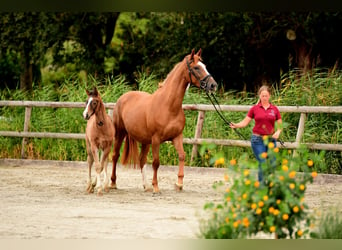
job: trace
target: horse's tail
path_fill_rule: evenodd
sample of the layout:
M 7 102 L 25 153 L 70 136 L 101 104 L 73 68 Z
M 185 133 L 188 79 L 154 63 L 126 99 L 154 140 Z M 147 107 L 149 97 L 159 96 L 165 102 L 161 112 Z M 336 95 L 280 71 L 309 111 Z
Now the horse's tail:
M 125 142 L 123 151 L 122 155 L 121 160 L 122 165 L 133 164 L 133 167 L 136 168 L 136 166 L 139 162 L 139 154 L 137 141 L 132 138 L 131 136 L 127 135 L 125 139 Z

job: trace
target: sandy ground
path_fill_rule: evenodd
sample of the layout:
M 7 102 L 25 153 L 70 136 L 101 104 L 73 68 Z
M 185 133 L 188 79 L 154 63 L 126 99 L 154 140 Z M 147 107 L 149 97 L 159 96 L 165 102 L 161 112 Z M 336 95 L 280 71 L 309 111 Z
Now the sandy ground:
M 60 162 L 0 159 L 0 239 L 197 239 L 199 232 L 199 219 L 205 216 L 203 206 L 207 201 L 219 201 L 222 195 L 212 188 L 213 183 L 222 180 L 226 170 L 222 169 L 185 167 L 184 191 L 178 192 L 174 190 L 178 170 L 178 166 L 161 166 L 158 172 L 161 194 L 156 196 L 149 192 L 143 192 L 142 181 L 140 170 L 126 168 L 119 166 L 117 170 L 118 178 L 117 183 L 118 189 L 105 194 L 101 197 L 85 193 L 88 172 L 86 162 Z M 306 195 L 306 201 L 311 209 L 324 209 L 341 205 L 342 181 L 342 176 L 328 175 L 319 175 L 313 184 L 309 185 Z M 151 167 L 147 166 L 147 176 L 150 182 L 152 176 Z M 111 174 L 111 163 L 107 172 Z

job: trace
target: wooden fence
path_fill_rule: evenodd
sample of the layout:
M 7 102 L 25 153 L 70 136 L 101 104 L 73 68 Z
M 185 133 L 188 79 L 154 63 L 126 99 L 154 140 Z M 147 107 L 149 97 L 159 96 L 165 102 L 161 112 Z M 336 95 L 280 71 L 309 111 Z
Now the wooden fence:
M 84 139 L 85 135 L 82 133 L 60 133 L 38 132 L 31 132 L 29 131 L 32 108 L 85 108 L 85 104 L 81 102 L 56 102 L 34 101 L 0 101 L 0 106 L 25 107 L 25 118 L 23 126 L 23 131 L 0 131 L 0 136 L 15 137 L 22 137 L 22 157 L 24 158 L 25 154 L 24 151 L 27 138 L 50 138 L 73 139 Z M 294 142 L 284 142 L 284 148 L 293 149 L 298 148 L 300 144 L 304 144 L 310 149 L 342 151 L 342 144 L 310 143 L 301 143 L 304 132 L 307 114 L 312 113 L 342 113 L 342 106 L 278 106 L 281 113 L 300 113 L 300 117 L 298 125 L 296 137 Z M 182 109 L 187 110 L 198 111 L 198 117 L 195 133 L 193 138 L 184 138 L 183 141 L 186 144 L 192 144 L 193 148 L 192 152 L 191 159 L 197 154 L 197 145 L 205 143 L 213 143 L 219 145 L 245 147 L 250 147 L 250 141 L 246 140 L 217 139 L 207 138 L 201 138 L 201 133 L 206 112 L 211 112 L 216 110 L 212 105 L 184 104 Z M 220 107 L 223 112 L 247 112 L 251 106 L 249 105 L 221 105 Z M 105 103 L 105 107 L 111 112 L 115 104 L 116 103 Z

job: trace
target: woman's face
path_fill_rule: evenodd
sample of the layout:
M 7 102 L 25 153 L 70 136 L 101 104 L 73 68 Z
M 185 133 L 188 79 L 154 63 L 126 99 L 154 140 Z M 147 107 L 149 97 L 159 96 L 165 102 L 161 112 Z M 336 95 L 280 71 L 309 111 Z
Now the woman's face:
M 268 103 L 270 98 L 270 93 L 266 90 L 262 90 L 259 96 L 259 97 L 261 101 L 261 102 L 266 103 Z

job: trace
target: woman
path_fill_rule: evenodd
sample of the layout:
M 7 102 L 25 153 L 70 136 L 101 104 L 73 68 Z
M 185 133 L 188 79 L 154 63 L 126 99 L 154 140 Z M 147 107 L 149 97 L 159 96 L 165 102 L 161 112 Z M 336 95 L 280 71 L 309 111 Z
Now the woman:
M 276 141 L 279 137 L 281 132 L 282 122 L 281 116 L 278 108 L 269 102 L 270 96 L 270 90 L 268 86 L 264 85 L 258 91 L 259 100 L 257 104 L 251 107 L 246 116 L 243 120 L 238 123 L 231 123 L 230 126 L 232 129 L 246 127 L 251 121 L 253 119 L 255 120 L 255 124 L 253 128 L 253 133 L 251 137 L 251 146 L 254 154 L 259 163 L 258 166 L 259 169 L 258 174 L 258 180 L 261 182 L 263 179 L 263 174 L 261 164 L 266 160 L 261 158 L 261 154 L 268 151 L 268 146 L 264 144 L 263 136 L 269 136 L 269 141 L 274 143 L 274 146 L 276 146 Z M 277 123 L 277 130 L 275 130 L 275 123 Z

